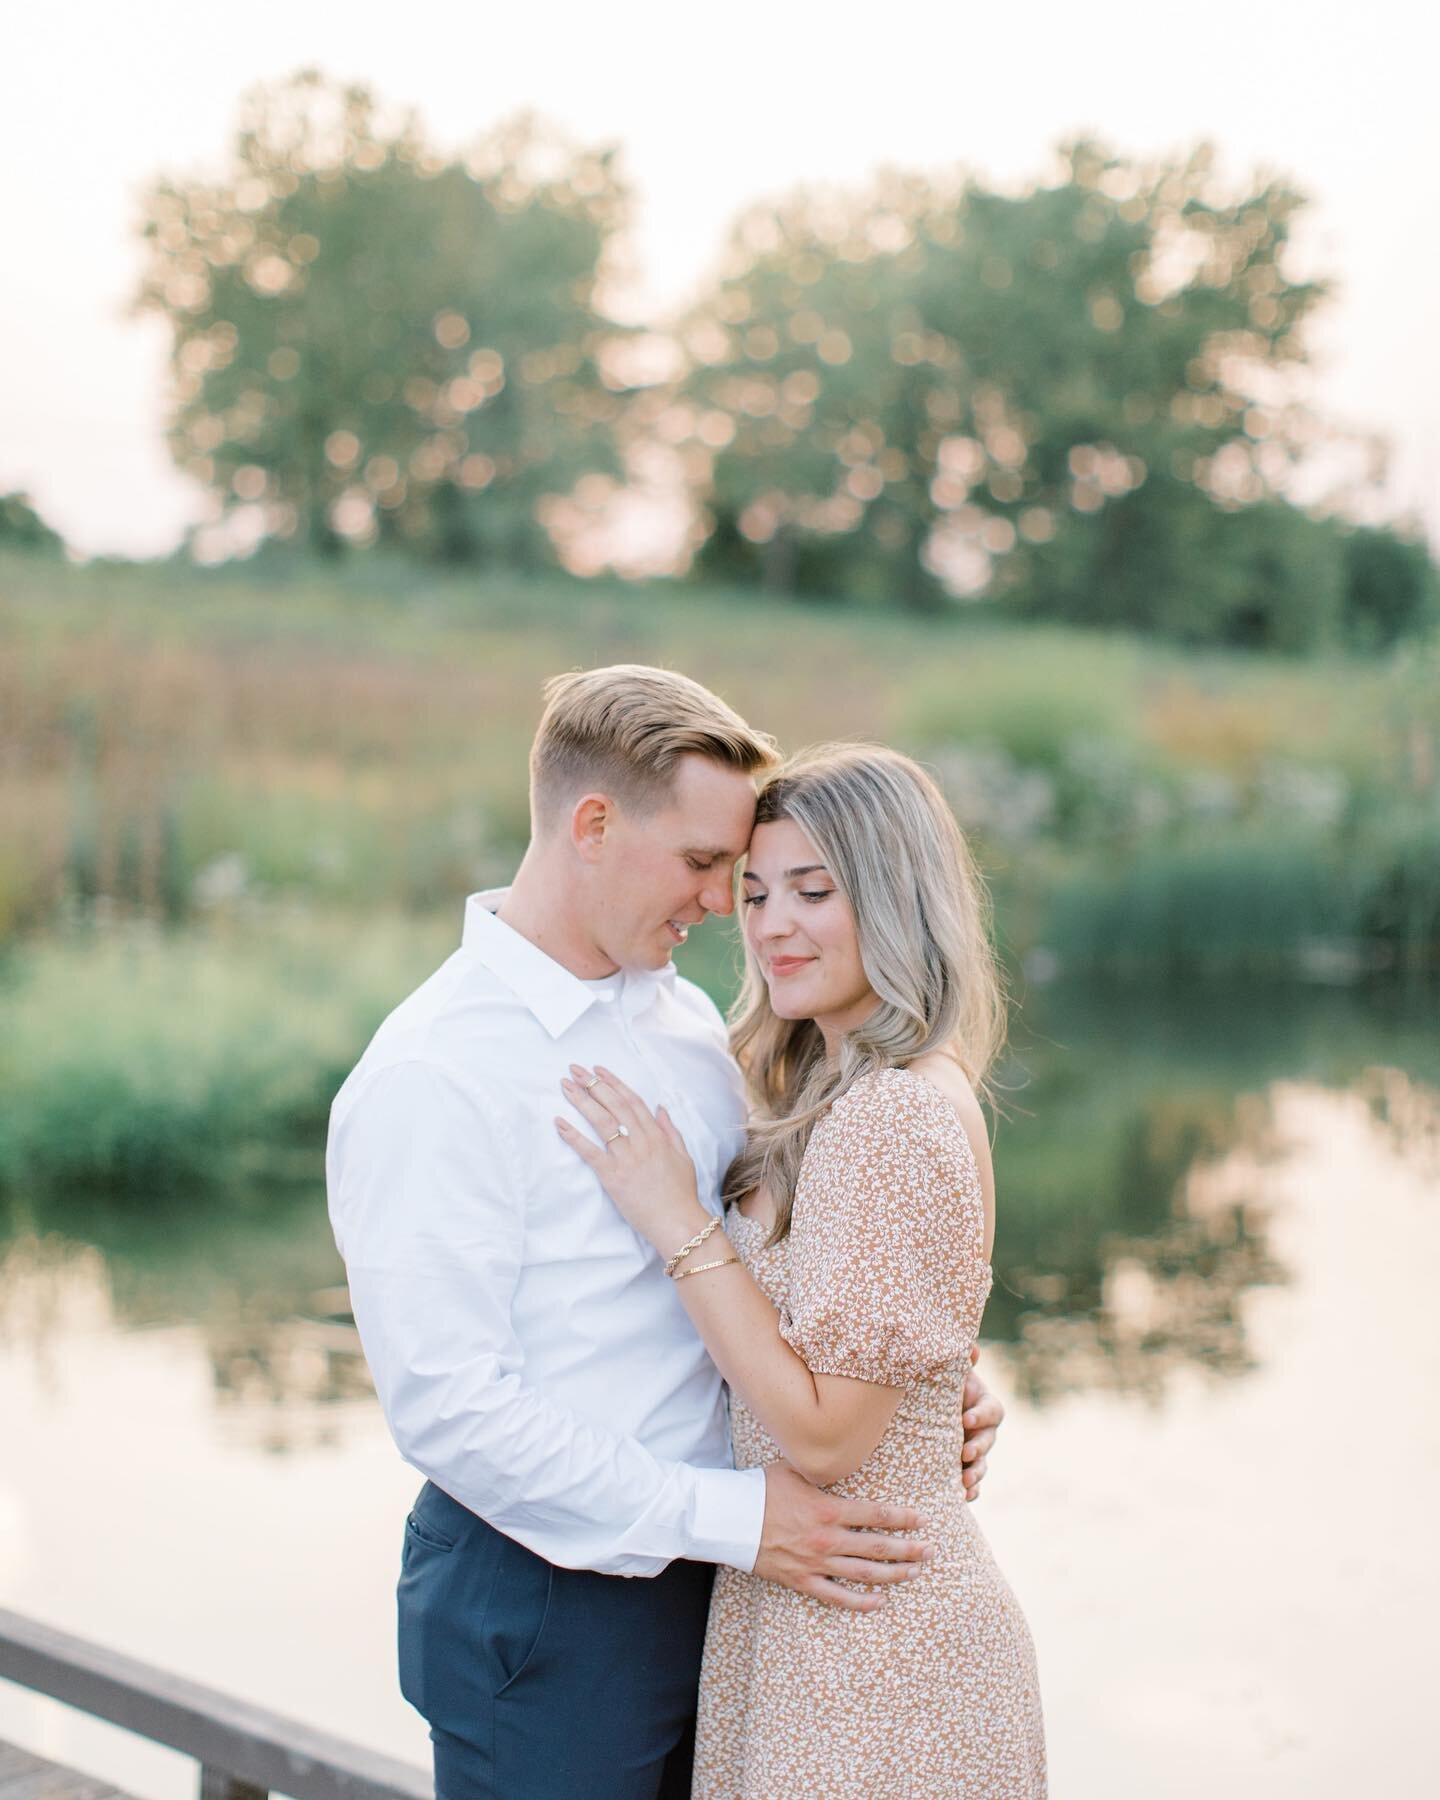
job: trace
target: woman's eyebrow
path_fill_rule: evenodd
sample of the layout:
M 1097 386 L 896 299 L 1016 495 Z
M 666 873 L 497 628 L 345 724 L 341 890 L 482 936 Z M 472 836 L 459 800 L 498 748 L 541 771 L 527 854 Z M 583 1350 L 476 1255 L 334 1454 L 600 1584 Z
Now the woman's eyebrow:
M 799 866 L 783 871 L 783 879 L 791 879 L 815 872 L 829 872 L 824 864 L 812 864 Z M 747 869 L 741 876 L 742 881 L 752 881 L 759 882 L 763 879 L 757 874 Z

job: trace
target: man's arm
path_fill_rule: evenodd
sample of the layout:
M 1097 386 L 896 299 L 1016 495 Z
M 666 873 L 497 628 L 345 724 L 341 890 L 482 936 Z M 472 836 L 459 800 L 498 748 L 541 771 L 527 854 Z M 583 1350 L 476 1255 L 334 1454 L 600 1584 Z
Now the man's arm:
M 790 1581 L 891 1581 L 910 1572 L 913 1541 L 857 1539 L 852 1526 L 895 1529 L 871 1514 L 829 1519 L 840 1504 L 818 1493 L 809 1509 L 776 1475 L 694 1467 L 655 1457 L 633 1438 L 599 1428 L 526 1384 L 510 1311 L 521 1268 L 524 1214 L 522 1176 L 506 1127 L 469 1084 L 438 1063 L 414 1060 L 375 1070 L 332 1122 L 327 1168 L 337 1241 L 345 1259 L 356 1320 L 387 1422 L 405 1458 L 487 1522 L 554 1563 L 617 1574 L 654 1576 L 676 1557 L 730 1563 Z M 817 1595 L 841 1604 L 876 1598 L 836 1589 Z
M 632 1438 L 596 1427 L 527 1384 L 510 1311 L 521 1268 L 524 1216 L 523 1180 L 504 1126 L 468 1084 L 434 1062 L 406 1061 L 375 1071 L 333 1125 L 327 1163 L 336 1236 L 345 1260 L 356 1322 L 386 1420 L 404 1458 L 500 1531 L 557 1564 L 625 1575 L 655 1575 L 677 1556 L 751 1566 L 760 1538 L 765 1494 L 760 1476 L 662 1461 Z

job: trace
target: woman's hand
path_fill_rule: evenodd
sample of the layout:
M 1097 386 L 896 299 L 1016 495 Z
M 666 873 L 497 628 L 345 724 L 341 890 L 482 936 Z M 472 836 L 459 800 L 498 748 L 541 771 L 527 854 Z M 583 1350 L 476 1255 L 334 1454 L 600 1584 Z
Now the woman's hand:
M 668 1259 L 712 1216 L 699 1203 L 695 1167 L 681 1136 L 662 1105 L 653 1113 L 625 1083 L 605 1068 L 588 1069 L 572 1063 L 571 1078 L 560 1083 L 568 1100 L 594 1129 L 599 1145 L 559 1116 L 554 1120 L 561 1137 L 593 1170 L 627 1222 Z

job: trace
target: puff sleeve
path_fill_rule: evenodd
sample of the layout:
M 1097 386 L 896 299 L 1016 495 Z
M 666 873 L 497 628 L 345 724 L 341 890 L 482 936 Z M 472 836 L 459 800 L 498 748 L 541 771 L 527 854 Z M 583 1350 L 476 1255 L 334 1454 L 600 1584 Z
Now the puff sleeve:
M 797 1185 L 789 1243 L 789 1305 L 781 1315 L 780 1333 L 814 1373 L 848 1376 L 888 1386 L 911 1386 L 967 1354 L 978 1330 L 992 1275 L 984 1257 L 984 1207 L 978 1171 L 963 1125 L 950 1102 L 926 1078 L 893 1067 L 862 1076 L 814 1128 Z

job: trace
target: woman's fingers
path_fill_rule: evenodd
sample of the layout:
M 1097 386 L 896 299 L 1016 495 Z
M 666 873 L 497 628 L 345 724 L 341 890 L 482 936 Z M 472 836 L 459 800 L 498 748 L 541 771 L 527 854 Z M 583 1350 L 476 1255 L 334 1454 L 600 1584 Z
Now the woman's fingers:
M 596 1093 L 602 1096 L 618 1118 L 633 1128 L 637 1122 L 650 1123 L 653 1115 L 630 1087 L 611 1071 L 599 1064 L 592 1073 L 599 1079 Z M 583 1075 L 581 1079 L 588 1079 L 588 1075 Z
M 615 1122 L 608 1129 L 613 1130 L 615 1124 L 624 1124 L 629 1132 L 634 1133 L 654 1124 L 648 1108 L 638 1104 L 632 1091 L 612 1075 L 597 1068 L 593 1071 L 578 1064 L 571 1064 L 571 1083 L 583 1091 L 588 1102 L 603 1108 L 606 1116 Z
M 582 1084 L 573 1079 L 565 1079 L 560 1083 L 567 1098 L 576 1109 L 595 1129 L 602 1140 L 613 1132 L 618 1122 L 614 1115 L 592 1094 L 586 1091 Z
M 586 1163 L 597 1169 L 604 1165 L 604 1152 L 567 1121 L 557 1116 L 554 1122 L 563 1140 L 582 1157 Z

